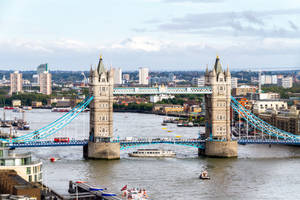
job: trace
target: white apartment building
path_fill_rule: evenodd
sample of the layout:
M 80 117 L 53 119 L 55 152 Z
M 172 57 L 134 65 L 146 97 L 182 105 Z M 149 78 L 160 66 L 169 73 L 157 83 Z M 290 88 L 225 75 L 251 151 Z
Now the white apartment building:
M 162 94 L 160 95 L 154 95 L 150 96 L 150 101 L 151 103 L 155 103 L 159 101 L 161 101 L 165 99 L 172 99 L 176 96 L 170 95 L 166 95 Z
M 237 88 L 238 86 L 238 78 L 236 77 L 232 77 L 231 80 L 231 87 L 233 88 Z
M 259 101 L 255 101 L 253 105 L 253 113 L 255 114 L 259 114 L 264 112 L 268 109 L 276 110 L 276 111 L 289 108 L 288 107 L 286 102 L 278 100 L 257 100 Z
M 205 77 L 203 76 L 199 78 L 193 78 L 192 81 L 192 85 L 197 87 L 201 87 L 204 86 L 205 82 Z
M 123 74 L 123 78 L 125 81 L 129 81 L 130 79 L 130 74 Z
M 293 87 L 293 78 L 291 77 L 285 77 L 281 79 L 281 86 L 284 88 L 289 88 Z
M 117 85 L 121 85 L 122 83 L 122 69 L 120 68 L 116 68 L 118 69 L 114 69 L 114 84 Z
M 267 93 L 260 93 L 258 94 L 259 96 L 258 100 L 279 100 L 280 98 L 280 94 L 278 93 L 269 92 Z
M 262 85 L 267 84 L 277 84 L 278 82 L 278 80 L 277 75 L 261 75 L 261 83 Z
M 277 75 L 272 75 L 272 84 L 277 84 L 278 82 L 278 80 Z
M 44 72 L 39 74 L 40 89 L 40 93 L 48 95 L 51 95 L 52 93 L 52 76 L 48 71 L 44 71 Z
M 149 83 L 149 69 L 147 68 L 139 68 L 139 84 L 142 85 L 148 85 Z
M 22 74 L 17 71 L 14 71 L 16 72 L 10 74 L 10 94 L 21 92 L 22 92 L 23 81 L 22 80 Z

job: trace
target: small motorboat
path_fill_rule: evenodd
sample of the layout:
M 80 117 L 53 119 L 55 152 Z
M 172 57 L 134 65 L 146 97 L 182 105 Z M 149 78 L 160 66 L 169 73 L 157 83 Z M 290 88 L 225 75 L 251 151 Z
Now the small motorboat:
M 208 180 L 211 178 L 209 177 L 207 171 L 204 171 L 200 174 L 199 179 Z
M 55 162 L 61 159 L 59 158 L 52 157 L 48 160 L 50 160 L 50 162 L 54 163 Z

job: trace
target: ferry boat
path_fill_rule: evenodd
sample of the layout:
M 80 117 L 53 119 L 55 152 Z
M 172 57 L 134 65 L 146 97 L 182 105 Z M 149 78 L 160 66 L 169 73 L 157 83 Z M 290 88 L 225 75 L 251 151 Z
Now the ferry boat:
M 138 150 L 128 154 L 131 157 L 174 157 L 176 156 L 175 152 L 170 150 L 156 149 L 138 149 Z

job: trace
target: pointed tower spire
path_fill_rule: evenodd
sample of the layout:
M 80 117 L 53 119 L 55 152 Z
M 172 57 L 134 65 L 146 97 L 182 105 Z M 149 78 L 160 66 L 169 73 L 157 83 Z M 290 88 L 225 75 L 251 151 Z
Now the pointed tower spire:
M 227 70 L 225 74 L 227 77 L 231 76 L 231 74 L 229 70 L 229 66 L 227 64 Z
M 214 76 L 216 76 L 216 71 L 214 67 L 212 70 L 212 76 L 216 77 Z
M 206 65 L 206 71 L 205 73 L 207 76 L 208 72 L 208 65 Z
M 218 73 L 222 72 L 222 66 L 221 65 L 219 56 L 217 55 L 215 64 L 214 68 L 216 72 L 216 74 L 220 74 Z
M 104 72 L 105 72 L 105 70 L 104 65 L 102 59 L 103 61 L 102 56 L 101 54 L 100 57 L 98 65 L 97 70 L 97 71 L 99 75 Z

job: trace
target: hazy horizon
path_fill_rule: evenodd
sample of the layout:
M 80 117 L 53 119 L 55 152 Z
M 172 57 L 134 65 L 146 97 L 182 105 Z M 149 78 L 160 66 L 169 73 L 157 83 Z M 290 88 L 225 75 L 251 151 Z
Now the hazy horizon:
M 53 71 L 65 66 L 65 70 L 89 70 L 91 64 L 97 64 L 100 52 L 107 66 L 120 67 L 125 71 L 134 70 L 138 67 L 147 67 L 152 70 L 176 70 L 204 70 L 206 65 L 213 66 L 216 55 L 220 56 L 223 67 L 229 66 L 231 70 L 254 70 L 291 68 L 295 69 L 300 68 L 300 1 L 294 0 L 283 1 L 279 0 L 268 1 L 250 0 L 241 1 L 231 0 L 133 0 L 123 1 L 119 0 L 103 1 L 92 0 L 85 2 L 77 0 L 47 0 L 43 1 L 33 0 L 22 1 L 14 0 L 1 0 L 0 5 L 0 23 L 1 27 L 0 40 L 0 69 L 25 70 L 34 70 L 39 64 L 47 62 Z

